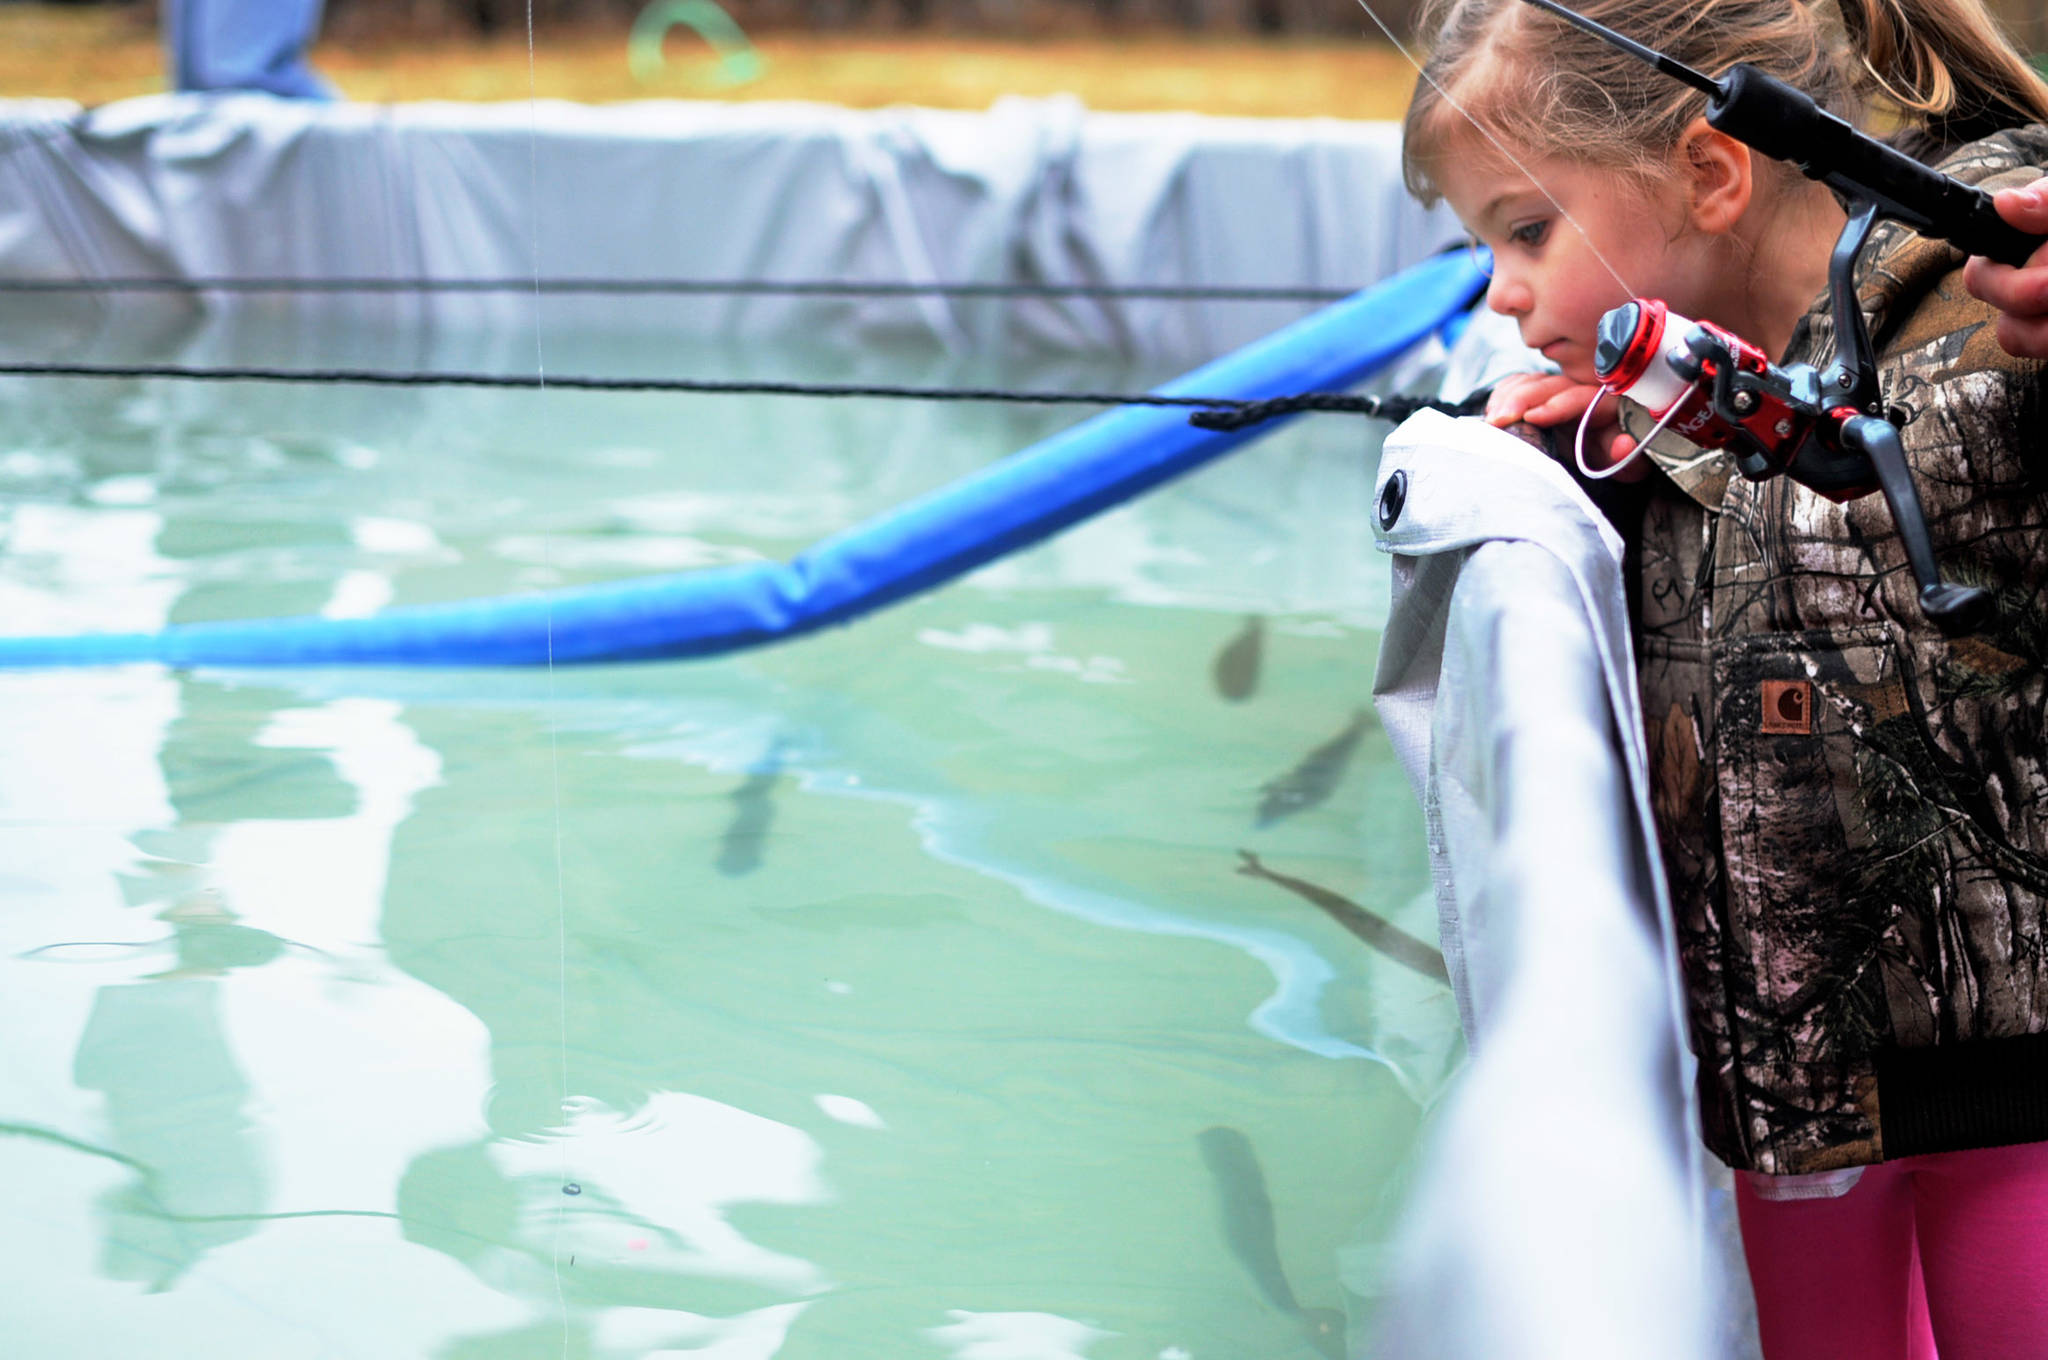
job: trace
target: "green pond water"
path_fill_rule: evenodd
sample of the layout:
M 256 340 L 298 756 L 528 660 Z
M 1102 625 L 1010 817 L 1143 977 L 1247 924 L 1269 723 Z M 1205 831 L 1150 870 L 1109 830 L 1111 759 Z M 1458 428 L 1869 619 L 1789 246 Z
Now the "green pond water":
M 0 1316 L 8 1353 L 41 1357 L 608 1357 L 1269 1360 L 1339 1354 L 1366 1329 L 1417 1128 L 1459 1053 L 1448 991 L 1243 864 L 1240 851 L 1434 939 L 1419 818 L 1367 698 L 1387 580 L 1368 533 L 1371 426 L 1332 417 L 1300 424 L 1051 543 L 842 630 L 717 660 L 553 671 L 0 672 Z M 16 380 L 0 383 L 0 629 L 22 633 L 379 608 L 780 556 L 992 462 L 1086 412 L 872 402 Z M 233 323 L 85 305 L 12 318 L 10 355 L 530 369 L 532 334 L 424 337 L 383 320 L 253 310 Z M 932 356 L 548 334 L 550 371 L 1089 386 L 1158 379 L 1080 358 L 981 368 Z M 1333 742 L 1305 795 L 1275 800 L 1268 787 Z

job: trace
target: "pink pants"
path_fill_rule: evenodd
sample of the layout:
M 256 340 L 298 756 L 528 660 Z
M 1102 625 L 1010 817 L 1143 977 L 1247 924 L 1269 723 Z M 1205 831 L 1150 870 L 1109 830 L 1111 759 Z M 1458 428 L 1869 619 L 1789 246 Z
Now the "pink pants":
M 2048 1142 L 1971 1151 L 1913 1156 L 1866 1168 L 1859 1182 L 1841 1198 L 1774 1202 L 1760 1198 L 1741 1175 L 1736 1178 L 1737 1204 L 1766 1360 L 2017 1360 L 2048 1356 Z

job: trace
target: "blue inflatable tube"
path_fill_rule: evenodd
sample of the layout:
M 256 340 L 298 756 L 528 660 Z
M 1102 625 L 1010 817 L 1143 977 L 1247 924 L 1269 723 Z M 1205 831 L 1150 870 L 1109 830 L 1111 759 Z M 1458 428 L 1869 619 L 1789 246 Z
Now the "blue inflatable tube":
M 487 666 L 589 663 L 703 656 L 775 641 L 849 619 L 958 577 L 1206 463 L 1271 427 L 1216 433 L 1188 425 L 1186 408 L 1123 407 L 1089 419 L 974 474 L 818 544 L 788 563 L 759 563 L 499 598 L 392 609 L 357 620 L 306 617 L 177 625 L 158 633 L 0 638 L 0 667 L 52 667 L 154 661 L 176 666 Z M 1252 399 L 1348 387 L 1375 372 L 1470 305 L 1485 281 L 1466 251 L 1442 254 L 1157 389 L 1162 394 Z

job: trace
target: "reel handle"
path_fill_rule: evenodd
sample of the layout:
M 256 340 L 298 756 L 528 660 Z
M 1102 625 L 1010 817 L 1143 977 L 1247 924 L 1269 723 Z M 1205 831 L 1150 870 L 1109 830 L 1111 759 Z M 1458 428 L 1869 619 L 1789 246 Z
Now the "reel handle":
M 1842 421 L 1838 436 L 1844 447 L 1867 458 L 1878 479 L 1917 584 L 1921 611 L 1947 637 L 1963 636 L 1977 631 L 1990 617 L 1993 604 L 1991 593 L 1979 587 L 1959 585 L 1941 580 L 1920 498 L 1913 484 L 1897 428 L 1882 418 L 1857 414 Z

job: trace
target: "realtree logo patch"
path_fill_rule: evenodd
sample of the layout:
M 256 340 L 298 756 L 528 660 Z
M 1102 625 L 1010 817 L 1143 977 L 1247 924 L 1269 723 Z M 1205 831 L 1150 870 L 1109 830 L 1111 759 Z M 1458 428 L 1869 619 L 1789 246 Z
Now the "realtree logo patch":
M 1812 685 L 1806 680 L 1763 680 L 1761 684 L 1762 731 L 1767 734 L 1811 735 L 1812 731 Z

